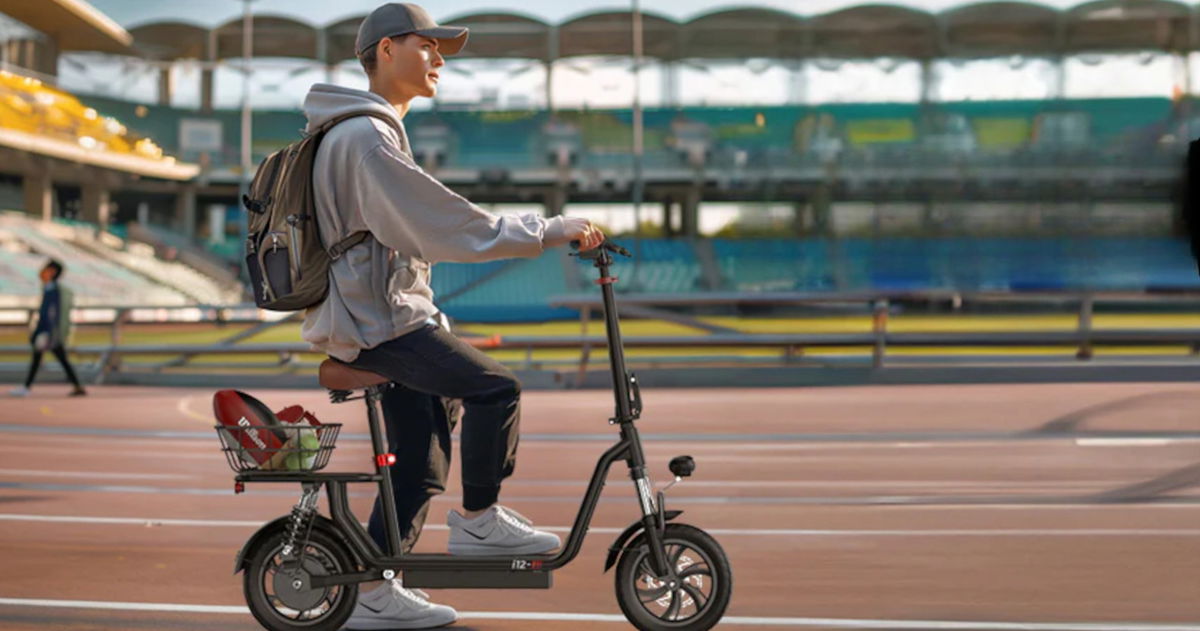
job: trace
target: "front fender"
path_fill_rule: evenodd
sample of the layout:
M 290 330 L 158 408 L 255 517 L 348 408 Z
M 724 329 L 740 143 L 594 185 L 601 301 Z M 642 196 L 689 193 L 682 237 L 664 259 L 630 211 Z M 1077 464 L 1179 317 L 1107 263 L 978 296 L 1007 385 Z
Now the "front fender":
M 246 569 L 248 552 L 252 549 L 261 541 L 278 531 L 286 531 L 291 515 L 285 515 L 268 522 L 252 535 L 250 539 L 244 544 L 237 554 L 233 573 L 236 574 Z M 337 530 L 332 521 L 322 515 L 317 514 L 313 516 L 314 522 L 313 529 L 323 529 L 336 537 Z
M 627 542 L 637 535 L 644 528 L 644 524 L 638 520 L 622 532 L 610 547 L 608 553 L 604 568 L 605 573 L 614 566 L 620 553 L 624 548 Z M 665 521 L 669 521 L 679 516 L 684 511 L 678 510 L 669 510 L 664 512 Z

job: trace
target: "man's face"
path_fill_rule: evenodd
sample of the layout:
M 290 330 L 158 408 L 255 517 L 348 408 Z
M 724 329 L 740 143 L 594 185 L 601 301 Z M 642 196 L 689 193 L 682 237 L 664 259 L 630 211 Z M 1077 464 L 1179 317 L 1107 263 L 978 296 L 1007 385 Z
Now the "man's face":
M 54 279 L 55 273 L 54 269 L 48 266 L 42 268 L 39 273 L 39 278 L 43 284 L 49 283 L 50 281 Z
M 392 93 L 407 99 L 418 97 L 432 98 L 436 95 L 439 76 L 438 69 L 444 65 L 444 59 L 438 51 L 438 44 L 437 40 L 413 34 L 397 38 L 384 38 L 378 45 L 377 53 L 378 65 L 376 70 L 377 76 Z

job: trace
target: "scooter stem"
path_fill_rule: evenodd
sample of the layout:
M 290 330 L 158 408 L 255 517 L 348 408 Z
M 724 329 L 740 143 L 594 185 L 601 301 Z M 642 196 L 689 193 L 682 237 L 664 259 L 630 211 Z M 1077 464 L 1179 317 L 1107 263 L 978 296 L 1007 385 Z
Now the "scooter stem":
M 614 259 L 607 250 L 596 248 L 601 250 L 596 256 L 594 265 L 599 271 L 598 283 L 601 287 L 611 372 L 613 381 L 616 407 L 615 421 L 622 423 L 632 422 L 635 418 L 631 405 L 629 377 L 626 368 L 614 290 L 613 285 L 618 279 L 610 275 L 609 269 Z

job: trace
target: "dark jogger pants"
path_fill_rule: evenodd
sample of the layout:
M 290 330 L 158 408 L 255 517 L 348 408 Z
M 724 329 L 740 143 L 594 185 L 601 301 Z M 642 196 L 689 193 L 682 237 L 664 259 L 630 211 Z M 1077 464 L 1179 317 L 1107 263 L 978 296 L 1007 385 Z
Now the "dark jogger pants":
M 404 553 L 416 544 L 433 496 L 443 493 L 451 459 L 451 431 L 456 423 L 460 400 L 462 413 L 461 448 L 464 509 L 479 510 L 496 502 L 502 481 L 513 473 L 518 442 L 520 383 L 508 368 L 443 329 L 431 325 L 362 352 L 351 365 L 386 376 L 398 385 L 383 394 L 382 406 L 390 452 L 396 455 L 396 464 L 390 468 Z M 381 500 L 377 499 L 368 524 L 368 531 L 383 550 L 387 550 Z
M 81 387 L 80 383 L 69 361 L 64 347 L 60 344 L 51 348 L 50 350 L 58 360 L 70 382 L 77 388 Z M 40 367 L 44 352 L 36 349 L 33 350 L 31 362 L 25 383 L 25 387 L 29 388 L 35 379 Z

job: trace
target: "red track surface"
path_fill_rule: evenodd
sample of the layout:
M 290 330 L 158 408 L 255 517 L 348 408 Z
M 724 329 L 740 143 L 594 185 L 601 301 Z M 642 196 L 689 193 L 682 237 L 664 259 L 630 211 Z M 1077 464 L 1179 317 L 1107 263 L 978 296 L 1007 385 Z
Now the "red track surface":
M 1008 434 L 1051 426 L 1066 431 L 1200 432 L 1200 387 L 1175 384 L 1086 385 L 881 387 L 759 390 L 662 390 L 645 392 L 646 413 L 640 425 L 657 482 L 666 481 L 666 460 L 683 452 L 696 456 L 697 475 L 668 492 L 668 507 L 686 510 L 681 520 L 716 532 L 734 566 L 735 592 L 728 616 L 768 619 L 771 628 L 824 628 L 812 618 L 954 621 L 1169 623 L 1200 629 L 1200 439 L 1100 440 L 1061 435 L 1022 440 Z M 4 598 L 243 606 L 240 578 L 231 574 L 235 552 L 255 528 L 248 525 L 177 525 L 154 520 L 224 520 L 262 522 L 289 511 L 292 488 L 272 485 L 236 497 L 215 438 L 160 438 L 2 430 L 0 438 L 0 630 L 256 629 L 248 614 L 140 612 L 5 603 Z M 596 458 L 610 443 L 573 436 L 610 433 L 611 394 L 588 392 L 527 392 L 517 475 L 505 487 L 504 500 L 543 526 L 569 526 Z M 209 431 L 209 390 L 98 386 L 87 399 L 66 399 L 64 386 L 38 386 L 31 398 L 0 400 L 0 430 L 9 427 Z M 604 553 L 617 531 L 637 518 L 637 504 L 625 471 L 615 469 L 580 558 L 556 575 L 550 591 L 440 591 L 433 597 L 464 612 L 542 612 L 550 614 L 619 614 L 609 574 L 601 574 Z M 359 401 L 333 407 L 319 391 L 254 391 L 271 407 L 302 403 L 327 422 L 346 422 L 345 433 L 366 433 Z M 459 629 L 616 629 L 625 625 L 606 621 L 506 620 L 486 616 L 459 621 Z M 420 551 L 445 550 L 444 514 L 457 503 L 457 471 L 446 496 L 436 501 Z M 364 440 L 342 440 L 331 469 L 367 468 L 369 451 Z M 1155 503 L 1096 503 L 1096 495 L 1150 480 L 1159 483 L 1130 493 L 1154 496 Z M 52 517 L 137 518 L 137 523 L 56 523 Z M 360 487 L 352 505 L 362 518 L 368 513 L 370 487 Z M 764 628 L 761 620 L 719 628 Z

